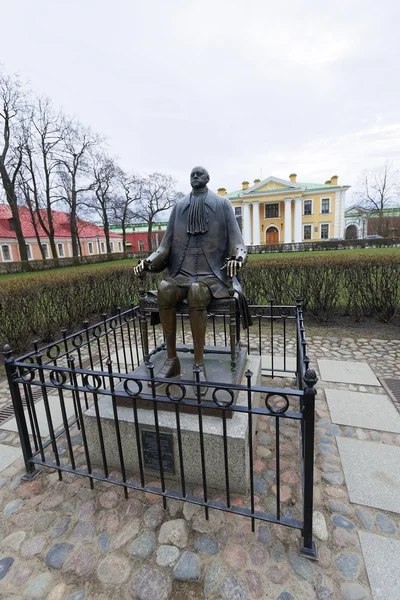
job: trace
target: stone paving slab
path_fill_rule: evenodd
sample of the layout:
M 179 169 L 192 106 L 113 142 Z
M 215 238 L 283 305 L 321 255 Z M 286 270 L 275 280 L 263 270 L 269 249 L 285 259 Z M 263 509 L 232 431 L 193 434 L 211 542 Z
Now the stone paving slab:
M 325 393 L 331 416 L 332 422 L 336 424 L 396 433 L 400 433 L 400 415 L 393 403 L 386 395 L 380 394 L 373 394 L 330 389 L 325 388 Z
M 21 449 L 11 446 L 3 444 L 0 444 L 0 472 L 1 472 L 22 456 Z
M 354 503 L 398 513 L 400 513 L 400 472 L 399 468 L 400 460 L 400 448 L 373 442 L 336 437 L 350 499 Z
M 293 375 L 293 373 L 296 369 L 296 357 L 286 356 L 286 364 L 283 356 L 274 356 L 274 375 L 283 377 Z M 262 355 L 262 369 L 266 369 L 271 370 L 272 366 L 272 359 L 271 355 Z
M 360 531 L 359 536 L 374 600 L 394 600 L 400 597 L 400 572 L 398 567 L 400 563 L 400 541 L 388 538 L 374 534 Z
M 49 430 L 45 410 L 44 401 L 42 400 L 35 404 L 36 413 L 42 438 L 45 438 L 49 436 Z M 63 423 L 59 397 L 53 396 L 49 398 L 49 405 L 54 429 L 56 429 Z M 74 415 L 74 406 L 72 397 L 65 396 L 64 398 L 67 417 L 68 419 Z M 16 432 L 18 431 L 16 420 L 17 419 L 13 418 L 2 424 L 1 429 Z M 30 434 L 31 430 L 28 412 L 26 409 L 24 412 L 28 428 Z
M 321 377 L 322 380 L 328 382 L 354 384 L 375 386 L 379 387 L 381 385 L 368 364 L 363 362 L 338 361 L 322 359 L 317 359 Z

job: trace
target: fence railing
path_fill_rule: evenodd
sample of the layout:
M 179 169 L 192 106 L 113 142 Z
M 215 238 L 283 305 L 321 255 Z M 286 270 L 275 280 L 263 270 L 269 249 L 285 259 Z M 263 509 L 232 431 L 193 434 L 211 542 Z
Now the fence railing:
M 96 479 L 123 487 L 126 498 L 130 489 L 161 495 L 164 507 L 171 498 L 200 505 L 208 518 L 210 508 L 250 517 L 253 532 L 257 520 L 299 529 L 302 535 L 301 554 L 310 558 L 317 557 L 312 536 L 315 384 L 317 380 L 314 372 L 309 369 L 303 317 L 300 300 L 295 306 L 276 306 L 271 299 L 269 305 L 250 307 L 254 322 L 241 344 L 247 351 L 249 365 L 257 365 L 253 373 L 248 367 L 242 380 L 235 384 L 218 381 L 200 382 L 199 369 L 195 368 L 191 377 L 187 375 L 173 381 L 160 378 L 155 373 L 154 361 L 165 346 L 161 326 L 150 326 L 149 362 L 144 366 L 144 352 L 139 307 L 134 306 L 111 317 L 103 316 L 102 321 L 93 325 L 85 321 L 83 329 L 70 335 L 63 329 L 61 340 L 41 346 L 35 341 L 31 352 L 15 360 L 9 347 L 4 349 L 5 365 L 28 478 L 35 476 L 38 465 L 57 469 L 60 480 L 65 472 L 87 477 L 92 488 Z M 260 422 L 271 431 L 271 448 L 276 472 L 275 485 L 275 510 L 266 509 L 255 491 L 254 470 L 256 435 Z M 298 467 L 302 493 L 294 510 L 288 510 L 281 499 L 281 460 L 285 455 L 287 437 L 283 434 L 290 429 L 298 432 L 298 450 L 295 458 L 291 457 L 291 468 Z M 228 346 L 227 316 L 210 314 L 207 343 L 211 346 Z M 230 432 L 231 422 L 240 423 L 244 432 L 243 468 L 234 454 Z M 179 318 L 178 351 L 186 352 L 192 338 L 183 313 Z M 243 500 L 235 505 L 238 470 L 241 482 L 247 482 Z M 211 443 L 207 428 L 211 419 L 219 432 L 218 444 Z M 143 435 L 143 428 L 152 432 L 152 462 L 149 467 L 147 442 Z M 256 369 L 261 359 L 262 376 L 271 377 L 271 386 L 259 385 Z M 189 435 L 185 424 L 188 411 L 197 423 Z M 166 413 L 175 436 L 169 440 L 165 423 Z M 192 477 L 197 471 L 201 492 L 192 488 Z M 77 452 L 74 441 L 78 433 L 83 451 Z M 215 475 L 209 465 L 217 462 L 220 471 Z M 193 447 L 199 459 L 197 464 L 192 463 Z M 154 486 L 155 475 L 160 482 L 159 487 Z M 172 473 L 171 460 L 175 466 Z

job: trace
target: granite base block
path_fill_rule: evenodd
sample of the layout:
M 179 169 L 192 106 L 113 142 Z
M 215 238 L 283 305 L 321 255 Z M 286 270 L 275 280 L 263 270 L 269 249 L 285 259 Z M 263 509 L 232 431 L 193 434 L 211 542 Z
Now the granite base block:
M 248 492 L 250 481 L 248 432 L 248 414 L 235 412 L 232 418 L 226 421 L 230 487 L 232 491 L 244 494 Z M 223 418 L 202 416 L 207 483 L 210 488 L 225 489 L 225 467 L 223 447 Z M 180 422 L 185 480 L 188 485 L 201 486 L 203 481 L 201 462 L 199 426 L 198 414 L 180 414 Z M 139 467 L 134 415 L 132 408 L 118 405 L 117 409 L 125 467 L 131 478 L 138 479 Z M 110 396 L 104 396 L 98 399 L 98 406 L 108 467 L 120 470 L 120 463 L 112 405 Z M 83 415 L 91 460 L 97 471 L 103 464 L 95 409 L 93 405 Z M 172 482 L 181 480 L 177 433 L 176 413 L 159 410 L 158 417 L 160 432 L 172 433 L 175 474 L 166 473 L 166 479 Z M 261 360 L 259 356 L 248 356 L 245 370 L 249 369 L 253 372 L 252 385 L 259 386 L 261 379 Z M 155 425 L 153 410 L 138 409 L 138 422 L 140 429 L 153 430 Z M 241 391 L 237 396 L 236 405 L 247 406 L 247 392 Z M 146 482 L 157 480 L 158 471 L 146 470 Z M 259 407 L 259 394 L 253 394 L 253 407 Z M 257 420 L 253 415 L 253 438 L 256 430 Z

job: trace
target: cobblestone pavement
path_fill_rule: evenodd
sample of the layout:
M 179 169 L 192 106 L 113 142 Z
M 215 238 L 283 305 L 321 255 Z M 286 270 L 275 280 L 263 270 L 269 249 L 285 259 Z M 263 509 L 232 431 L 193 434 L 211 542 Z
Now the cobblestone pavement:
M 373 532 L 399 540 L 400 519 L 398 514 L 350 504 L 335 437 L 371 440 L 383 445 L 400 446 L 400 435 L 332 424 L 324 391 L 324 387 L 382 394 L 384 389 L 319 381 L 316 408 L 315 514 L 314 525 L 319 554 L 319 562 L 307 561 L 297 555 L 299 531 L 257 523 L 253 534 L 248 519 L 210 510 L 210 520 L 206 521 L 200 508 L 170 500 L 166 512 L 156 496 L 130 492 L 128 501 L 123 498 L 123 489 L 97 482 L 91 491 L 86 479 L 66 474 L 60 482 L 57 473 L 44 469 L 32 483 L 22 482 L 23 467 L 20 459 L 0 473 L 0 599 L 15 600 L 30 598 L 53 600 L 121 600 L 135 598 L 142 600 L 176 600 L 204 598 L 230 600 L 270 599 L 275 600 L 362 600 L 372 597 L 358 534 L 362 531 Z M 364 361 L 368 363 L 377 376 L 400 377 L 400 340 L 322 338 L 315 335 L 308 343 L 312 367 L 317 369 L 317 358 Z M 256 502 L 263 510 L 275 508 L 275 462 L 273 452 L 274 431 L 271 418 L 262 418 L 258 424 L 255 470 Z M 298 464 L 298 439 L 293 425 L 282 426 L 281 487 L 282 506 L 285 516 L 300 516 L 300 482 Z M 0 428 L 0 444 L 18 446 L 18 436 Z M 0 381 L 0 406 L 9 402 L 6 383 Z M 84 453 L 78 431 L 73 440 L 77 455 Z M 240 505 L 248 499 L 237 497 L 232 503 Z M 294 356 L 295 345 L 293 340 L 288 348 Z

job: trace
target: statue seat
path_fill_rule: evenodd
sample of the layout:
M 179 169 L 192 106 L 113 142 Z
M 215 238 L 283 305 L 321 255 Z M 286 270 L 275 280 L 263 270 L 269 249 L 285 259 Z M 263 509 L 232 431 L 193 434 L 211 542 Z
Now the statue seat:
M 227 340 L 230 344 L 226 347 L 218 348 L 219 353 L 229 353 L 231 357 L 231 367 L 232 371 L 236 370 L 238 356 L 240 348 L 240 312 L 237 298 L 233 288 L 230 288 L 230 298 L 212 298 L 207 310 L 209 317 L 218 316 L 225 316 L 224 323 L 224 327 L 228 326 Z M 148 325 L 153 326 L 160 324 L 156 290 L 146 292 L 141 289 L 139 301 L 141 329 L 143 342 L 144 354 L 144 358 L 149 355 L 149 342 Z M 186 298 L 176 306 L 177 315 L 183 317 L 188 314 L 188 306 Z

